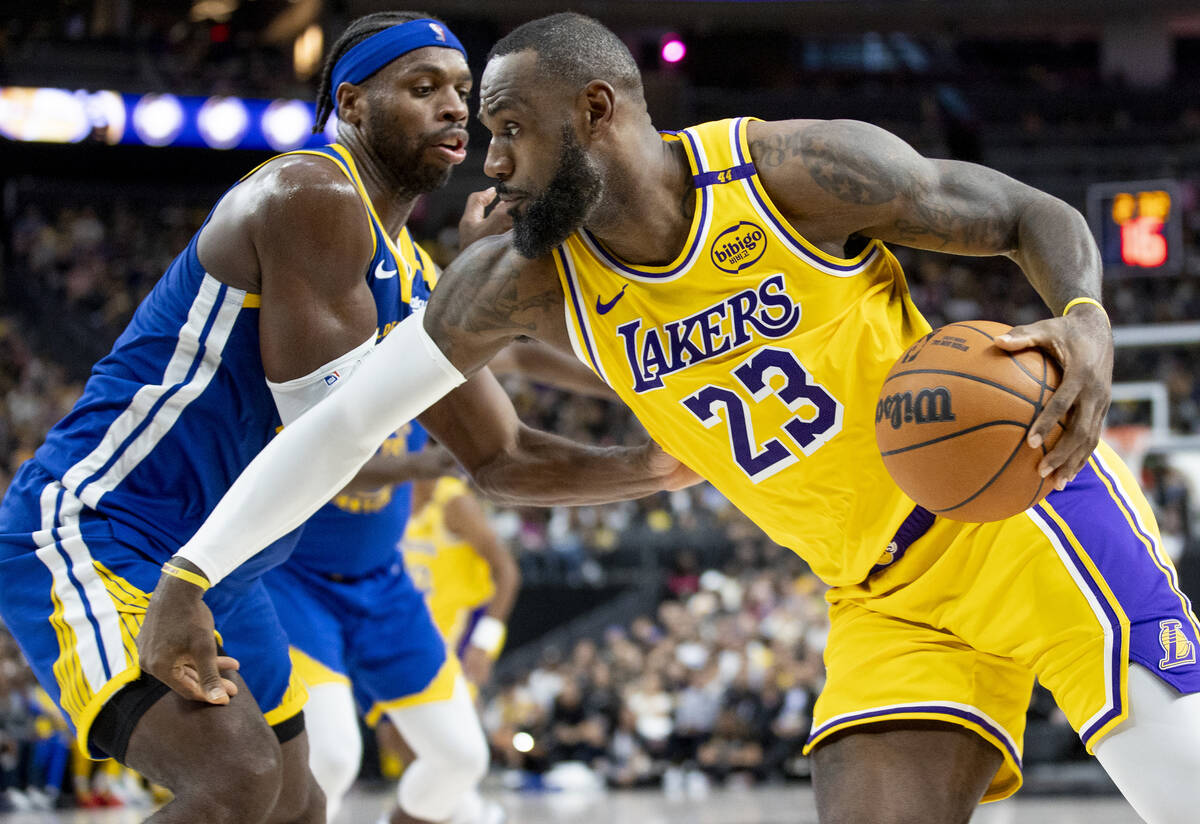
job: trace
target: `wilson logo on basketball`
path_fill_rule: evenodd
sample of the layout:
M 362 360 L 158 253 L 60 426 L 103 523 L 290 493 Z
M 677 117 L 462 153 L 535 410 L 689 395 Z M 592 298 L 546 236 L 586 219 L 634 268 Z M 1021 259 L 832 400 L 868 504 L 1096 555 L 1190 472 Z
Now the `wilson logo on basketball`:
M 951 407 L 951 392 L 943 386 L 932 389 L 921 389 L 915 395 L 908 391 L 887 396 L 877 401 L 876 424 L 886 419 L 894 430 L 906 423 L 924 424 L 929 423 L 950 422 L 956 419 Z
M 751 265 L 759 259 L 765 250 L 766 236 L 762 228 L 751 222 L 742 221 L 720 233 L 711 246 L 710 253 L 713 264 L 719 269 L 734 274 Z

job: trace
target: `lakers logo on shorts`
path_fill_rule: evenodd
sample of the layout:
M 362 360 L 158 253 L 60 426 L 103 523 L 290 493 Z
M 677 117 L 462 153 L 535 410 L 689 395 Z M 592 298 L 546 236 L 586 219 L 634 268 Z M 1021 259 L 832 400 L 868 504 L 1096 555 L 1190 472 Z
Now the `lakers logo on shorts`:
M 892 541 L 887 546 L 876 563 L 876 566 L 885 566 L 891 564 L 895 559 L 899 550 L 898 542 Z
M 1178 619 L 1160 620 L 1160 629 L 1159 640 L 1164 652 L 1164 657 L 1159 663 L 1159 668 L 1164 670 L 1185 664 L 1195 663 L 1196 658 L 1194 645 L 1187 639 L 1182 630 L 1182 624 Z

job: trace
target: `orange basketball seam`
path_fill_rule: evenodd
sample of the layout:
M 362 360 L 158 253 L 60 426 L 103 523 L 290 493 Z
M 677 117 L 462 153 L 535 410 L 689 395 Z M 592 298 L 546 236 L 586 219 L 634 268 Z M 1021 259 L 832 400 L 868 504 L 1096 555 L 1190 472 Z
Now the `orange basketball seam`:
M 967 498 L 955 506 L 941 509 L 932 509 L 931 511 L 939 513 L 946 513 L 964 506 L 972 501 L 988 489 L 1005 471 L 1012 462 L 1025 441 L 1024 437 L 1020 438 L 1008 457 L 994 475 L 977 490 Z M 1025 426 L 1027 432 L 1028 423 Z
M 1025 396 L 1009 387 L 975 375 L 952 370 L 923 368 L 903 371 L 889 375 L 883 387 L 895 379 L 911 375 L 927 375 L 932 374 L 945 375 L 975 381 L 1003 391 L 1034 406 L 1038 406 L 1038 401 Z
M 953 322 L 955 323 L 948 324 L 935 331 L 941 331 L 941 329 L 960 326 L 971 330 L 990 340 L 994 341 L 996 337 L 977 327 L 965 322 Z M 930 333 L 931 336 L 936 333 Z
M 1028 424 L 1019 421 L 1009 420 L 994 420 L 975 425 L 949 434 L 940 436 L 926 441 L 886 451 L 880 453 L 883 457 L 888 457 L 908 451 L 915 450 L 993 426 L 1002 425 L 1011 425 L 1027 429 Z

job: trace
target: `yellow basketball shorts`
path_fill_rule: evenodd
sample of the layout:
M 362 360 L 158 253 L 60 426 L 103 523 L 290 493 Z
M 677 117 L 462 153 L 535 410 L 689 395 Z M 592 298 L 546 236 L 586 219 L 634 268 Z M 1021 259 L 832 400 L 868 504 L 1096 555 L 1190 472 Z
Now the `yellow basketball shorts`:
M 1189 601 L 1179 589 L 1174 568 L 1163 551 L 1152 511 L 1129 471 L 1111 449 L 1101 444 L 1072 484 L 1026 512 L 1001 522 L 970 524 L 938 519 L 887 566 L 878 569 L 861 584 L 830 589 L 830 631 L 825 654 L 828 680 L 817 704 L 806 752 L 834 733 L 859 725 L 903 719 L 934 719 L 970 728 L 999 749 L 1005 759 L 983 800 L 1004 799 L 1019 788 L 1025 716 L 1035 678 L 1049 690 L 1089 750 L 1127 716 L 1127 667 L 1133 660 L 1184 693 L 1200 692 L 1200 668 L 1196 660 L 1198 624 Z

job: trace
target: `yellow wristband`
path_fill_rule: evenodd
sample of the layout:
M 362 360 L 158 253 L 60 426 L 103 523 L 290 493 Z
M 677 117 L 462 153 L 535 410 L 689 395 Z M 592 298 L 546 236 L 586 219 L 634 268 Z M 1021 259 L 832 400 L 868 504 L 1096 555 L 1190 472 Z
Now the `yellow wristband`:
M 1070 301 L 1065 307 L 1062 312 L 1063 317 L 1074 307 L 1081 304 L 1090 304 L 1095 306 L 1107 315 L 1106 311 L 1100 302 L 1094 299 L 1087 297 L 1079 297 Z
M 211 586 L 210 582 L 201 575 L 181 568 L 168 562 L 163 564 L 162 569 L 164 573 L 192 584 L 198 587 L 203 591 L 207 591 Z

